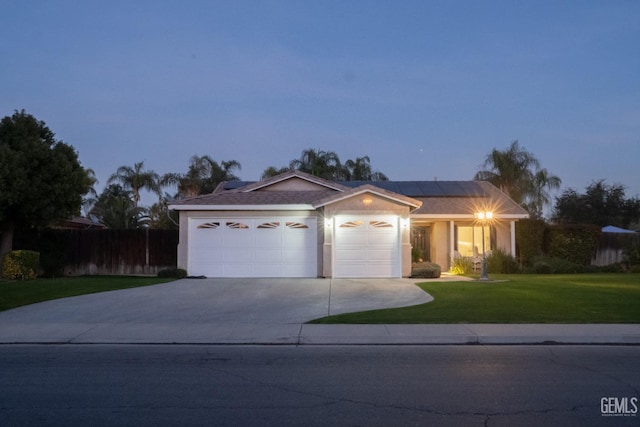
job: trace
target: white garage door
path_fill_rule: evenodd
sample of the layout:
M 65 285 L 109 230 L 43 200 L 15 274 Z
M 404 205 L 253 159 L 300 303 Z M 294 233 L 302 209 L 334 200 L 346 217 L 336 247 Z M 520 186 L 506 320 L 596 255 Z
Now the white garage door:
M 352 278 L 357 277 L 401 277 L 401 272 L 399 238 L 399 220 L 397 216 L 336 216 L 335 223 L 334 277 Z
M 189 263 L 188 274 L 193 275 L 203 275 L 209 277 L 318 277 L 317 258 L 317 222 L 315 218 L 280 217 L 276 218 L 227 218 L 189 219 Z

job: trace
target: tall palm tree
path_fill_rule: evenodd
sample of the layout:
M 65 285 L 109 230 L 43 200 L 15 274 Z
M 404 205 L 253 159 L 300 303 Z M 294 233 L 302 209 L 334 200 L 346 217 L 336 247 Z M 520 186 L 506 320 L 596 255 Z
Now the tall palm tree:
M 486 169 L 478 172 L 473 179 L 480 180 L 489 181 L 518 203 L 523 203 L 525 196 L 530 189 L 533 177 L 532 168 L 538 169 L 539 165 L 537 158 L 532 154 L 520 147 L 519 142 L 515 139 L 506 151 L 501 151 L 494 148 L 491 153 L 487 156 L 483 165 Z
M 360 181 L 387 181 L 388 177 L 383 173 L 371 170 L 370 159 L 367 155 L 363 157 L 357 157 L 355 161 L 350 159 L 346 161 L 344 166 L 348 172 L 347 180 Z
M 207 155 L 202 156 L 194 155 L 190 160 L 189 168 L 186 174 L 179 174 L 173 173 L 164 175 L 161 181 L 164 185 L 173 184 L 177 184 L 179 197 L 193 197 L 202 194 L 211 193 L 222 181 L 236 181 L 240 178 L 234 174 L 234 170 L 242 169 L 240 163 L 234 160 L 217 162 Z
M 135 206 L 132 195 L 132 191 L 126 190 L 119 184 L 110 184 L 104 190 L 91 210 L 90 214 L 95 216 L 103 224 L 109 228 L 114 229 L 132 229 L 141 228 L 147 225 L 148 221 L 145 208 Z
M 525 207 L 535 216 L 541 214 L 544 205 L 550 202 L 550 197 L 548 190 L 558 189 L 562 180 L 556 176 L 551 174 L 545 169 L 541 169 L 539 161 L 534 155 L 519 145 L 519 141 L 514 140 L 507 149 L 503 151 L 495 149 L 487 156 L 483 165 L 485 169 L 476 173 L 474 179 L 479 180 L 489 181 L 514 200 Z
M 131 189 L 134 205 L 137 208 L 140 200 L 140 189 L 146 189 L 160 196 L 160 179 L 158 174 L 151 170 L 144 170 L 144 162 L 138 162 L 140 163 L 135 163 L 133 168 L 129 166 L 120 166 L 115 173 L 111 175 L 107 182 L 107 184 L 118 182 L 125 188 Z
M 561 179 L 557 176 L 550 174 L 547 170 L 543 168 L 534 173 L 533 177 L 531 190 L 528 196 L 528 210 L 535 218 L 541 218 L 543 213 L 544 206 L 551 203 L 551 198 L 550 191 L 559 189 L 561 185 Z
M 342 165 L 338 156 L 335 152 L 311 149 L 307 149 L 302 152 L 299 159 L 295 159 L 290 162 L 290 170 L 299 170 L 321 178 L 338 180 L 345 179 L 347 174 L 345 169 Z
M 290 168 L 286 167 L 277 168 L 273 166 L 270 166 L 264 170 L 261 176 L 261 180 L 264 180 L 281 174 L 290 171 Z

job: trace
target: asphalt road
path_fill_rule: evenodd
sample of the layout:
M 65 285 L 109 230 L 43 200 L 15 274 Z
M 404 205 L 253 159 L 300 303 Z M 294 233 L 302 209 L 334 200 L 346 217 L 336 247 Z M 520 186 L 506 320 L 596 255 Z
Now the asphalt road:
M 633 414 L 635 399 L 640 398 L 640 346 L 236 346 L 84 345 L 0 345 L 0 425 L 5 426 L 159 426 L 167 425 L 247 426 L 403 426 L 407 425 L 478 426 L 555 426 L 640 425 L 640 414 Z M 625 404 L 626 416 L 617 416 Z

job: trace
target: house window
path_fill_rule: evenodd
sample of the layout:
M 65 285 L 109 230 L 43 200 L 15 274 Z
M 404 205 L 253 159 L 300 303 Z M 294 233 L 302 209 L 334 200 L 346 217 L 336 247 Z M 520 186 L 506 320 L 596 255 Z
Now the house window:
M 384 221 L 370 221 L 370 226 L 374 228 L 393 228 L 393 226 L 391 223 Z
M 220 223 L 218 222 L 209 222 L 200 225 L 196 228 L 201 229 L 215 229 L 219 227 Z
M 263 223 L 257 226 L 258 229 L 274 229 L 279 227 L 280 226 L 280 222 L 266 222 L 268 223 Z
M 305 224 L 298 222 L 286 222 L 286 227 L 293 229 L 308 229 L 309 227 Z
M 470 257 L 477 257 L 482 256 L 482 252 L 483 248 L 482 243 L 482 226 L 456 226 L 455 249 L 461 256 Z M 495 237 L 494 235 L 495 231 L 491 226 L 484 226 L 484 239 L 485 237 L 484 248 L 487 253 L 494 247 Z
M 357 228 L 363 226 L 363 221 L 357 220 L 353 221 L 350 221 L 343 223 L 338 227 L 342 228 Z
M 226 225 L 228 228 L 235 229 L 249 229 L 249 226 L 245 224 L 237 222 L 227 222 Z

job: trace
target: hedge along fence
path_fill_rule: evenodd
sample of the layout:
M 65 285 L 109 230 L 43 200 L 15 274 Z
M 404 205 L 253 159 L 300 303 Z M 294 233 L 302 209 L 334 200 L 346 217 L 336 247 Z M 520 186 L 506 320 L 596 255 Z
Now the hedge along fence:
M 545 238 L 546 251 L 549 256 L 564 259 L 580 265 L 590 265 L 593 258 L 595 257 L 601 232 L 600 227 L 593 225 L 552 225 L 547 227 Z
M 178 231 L 149 229 L 133 230 L 70 230 L 49 229 L 17 234 L 13 248 L 35 250 L 41 253 L 41 265 L 46 275 L 82 275 L 86 274 L 105 275 L 148 274 L 155 275 L 159 271 L 166 268 L 175 268 L 177 264 Z
M 537 219 L 526 219 L 516 222 L 515 230 L 516 234 L 517 249 L 520 263 L 528 266 L 533 258 L 543 255 L 544 251 L 544 239 L 547 225 L 543 220 Z
M 550 225 L 541 220 L 529 219 L 516 222 L 516 239 L 520 262 L 524 265 L 529 265 L 532 259 L 541 255 L 559 258 L 581 265 L 590 265 L 596 254 L 601 233 L 600 227 L 593 225 L 580 225 L 566 224 Z

